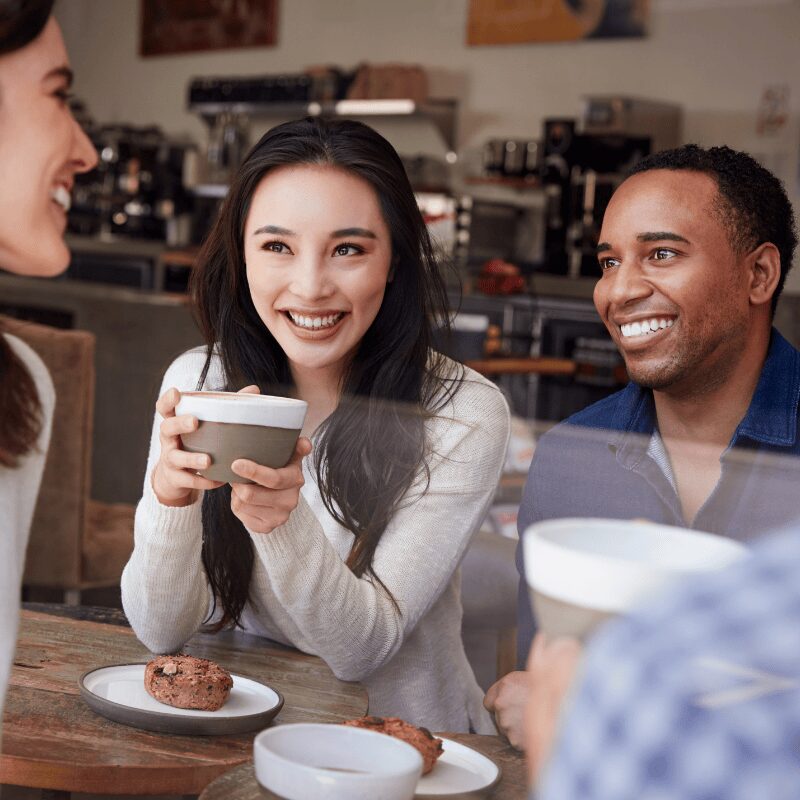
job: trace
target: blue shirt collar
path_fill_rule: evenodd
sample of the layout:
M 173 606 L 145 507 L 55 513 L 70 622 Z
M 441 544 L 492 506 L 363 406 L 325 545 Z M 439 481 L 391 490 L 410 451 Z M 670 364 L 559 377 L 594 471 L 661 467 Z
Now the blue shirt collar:
M 791 446 L 796 442 L 797 433 L 798 408 L 800 404 L 800 352 L 787 342 L 777 330 L 773 328 L 770 345 L 761 375 L 746 415 L 738 427 L 733 439 L 743 436 L 759 442 L 780 446 Z
M 734 434 L 732 445 L 741 437 L 776 446 L 792 446 L 797 438 L 798 411 L 800 407 L 800 352 L 787 342 L 777 330 L 773 328 L 769 348 L 756 389 L 747 412 Z M 621 393 L 611 423 L 608 444 L 612 447 L 636 450 L 645 450 L 649 439 L 656 427 L 656 417 L 652 392 L 630 382 Z M 641 434 L 631 437 L 626 434 Z

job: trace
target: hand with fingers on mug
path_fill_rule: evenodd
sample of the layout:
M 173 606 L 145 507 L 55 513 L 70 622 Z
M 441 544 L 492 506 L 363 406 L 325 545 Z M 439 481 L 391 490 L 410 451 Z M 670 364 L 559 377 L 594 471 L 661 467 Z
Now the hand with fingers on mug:
M 245 459 L 239 459 L 232 464 L 233 471 L 254 483 L 232 483 L 231 510 L 252 532 L 267 533 L 285 522 L 299 500 L 299 492 L 304 483 L 301 461 L 311 450 L 311 442 L 301 436 L 289 463 L 282 469 L 272 469 Z M 224 484 L 204 477 L 197 472 L 210 466 L 211 458 L 208 454 L 189 452 L 182 448 L 180 435 L 196 431 L 199 419 L 191 415 L 176 415 L 175 411 L 181 397 L 177 389 L 171 388 L 158 400 L 156 408 L 163 418 L 160 429 L 161 454 L 152 475 L 153 489 L 160 504 L 170 506 L 186 506 L 196 501 L 198 491 L 219 488 Z M 258 394 L 260 389 L 252 384 L 242 389 L 238 393 Z
M 151 480 L 153 491 L 161 505 L 177 507 L 189 505 L 196 501 L 198 491 L 218 488 L 224 484 L 203 477 L 196 472 L 210 466 L 211 460 L 209 454 L 188 452 L 182 449 L 180 435 L 195 431 L 200 423 L 193 415 L 177 415 L 175 410 L 181 398 L 179 390 L 171 387 L 159 399 L 156 404 L 156 409 L 163 419 L 159 428 L 160 450 L 160 457 L 153 471 Z
M 231 510 L 250 532 L 263 534 L 267 534 L 287 521 L 292 511 L 296 508 L 304 481 L 302 470 L 302 459 L 311 452 L 312 446 L 310 440 L 300 436 L 291 459 L 285 467 L 276 469 L 264 466 L 245 459 L 237 459 L 231 466 L 234 472 L 253 483 L 231 483 Z

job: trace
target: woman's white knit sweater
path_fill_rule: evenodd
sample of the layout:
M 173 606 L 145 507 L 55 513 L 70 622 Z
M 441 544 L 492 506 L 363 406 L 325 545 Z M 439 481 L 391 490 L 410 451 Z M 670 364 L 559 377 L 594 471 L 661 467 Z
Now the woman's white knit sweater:
M 42 428 L 35 448 L 20 460 L 20 464 L 15 468 L 0 466 L 0 720 L 2 715 L 6 691 L 16 644 L 19 614 L 21 582 L 30 527 L 43 471 L 50 437 L 55 398 L 52 381 L 46 367 L 38 356 L 28 345 L 12 335 L 5 335 L 5 339 L 27 368 L 35 383 L 42 409 Z
M 339 679 L 362 682 L 368 690 L 370 714 L 397 716 L 434 730 L 494 732 L 493 724 L 482 704 L 482 695 L 465 655 L 461 638 L 460 559 L 487 512 L 502 470 L 510 429 L 508 406 L 496 386 L 468 369 L 465 381 L 447 404 L 427 424 L 430 480 L 426 490 L 422 470 L 387 527 L 374 554 L 373 569 L 395 599 L 397 608 L 383 589 L 367 577 L 357 578 L 344 563 L 353 543 L 353 535 L 337 523 L 326 510 L 307 458 L 304 464 L 305 487 L 288 521 L 268 534 L 250 533 L 255 553 L 250 602 L 241 618 L 244 629 L 322 657 Z M 201 499 L 187 507 L 174 508 L 161 505 L 153 493 L 150 477 L 160 453 L 158 433 L 161 417 L 156 413 L 144 488 L 136 513 L 135 549 L 122 577 L 122 595 L 125 612 L 139 639 L 154 652 L 175 652 L 198 629 L 210 610 L 210 589 L 201 561 Z M 179 357 L 167 371 L 161 389 L 195 390 L 205 355 L 200 347 Z M 219 362 L 212 363 L 204 388 L 220 388 L 224 383 Z

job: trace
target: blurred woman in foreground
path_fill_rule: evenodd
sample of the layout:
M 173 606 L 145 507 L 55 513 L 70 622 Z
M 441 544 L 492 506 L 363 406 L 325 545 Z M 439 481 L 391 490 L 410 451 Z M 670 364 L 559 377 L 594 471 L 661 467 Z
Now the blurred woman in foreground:
M 66 270 L 70 256 L 63 238 L 75 173 L 91 170 L 97 161 L 94 149 L 73 118 L 68 103 L 72 75 L 60 28 L 51 14 L 53 0 L 0 0 L 0 269 L 23 275 L 54 276 Z M 20 587 L 29 530 L 45 460 L 55 399 L 51 379 L 38 355 L 12 333 L 0 330 L 0 709 L 1 713 L 16 640 Z

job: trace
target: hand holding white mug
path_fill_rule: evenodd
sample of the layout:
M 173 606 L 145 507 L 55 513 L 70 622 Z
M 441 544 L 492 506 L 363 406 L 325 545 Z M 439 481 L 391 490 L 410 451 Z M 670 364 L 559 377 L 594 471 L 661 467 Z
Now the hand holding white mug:
M 212 462 L 209 454 L 188 452 L 182 449 L 180 435 L 195 431 L 199 423 L 197 418 L 191 415 L 176 415 L 175 410 L 181 398 L 180 392 L 175 388 L 170 388 L 157 400 L 156 409 L 163 418 L 159 431 L 161 449 L 160 456 L 152 475 L 152 486 L 157 498 L 162 505 L 177 507 L 188 505 L 196 501 L 198 491 L 218 488 L 224 484 L 198 475 L 196 471 L 208 468 Z M 241 393 L 259 393 L 258 386 L 252 385 L 240 390 Z
M 312 448 L 310 440 L 304 437 L 299 437 L 292 458 L 285 467 L 276 469 L 260 465 L 250 460 L 238 459 L 232 463 L 231 468 L 236 474 L 255 482 L 248 484 L 232 483 L 231 509 L 236 517 L 252 532 L 266 534 L 285 523 L 299 502 L 300 489 L 304 484 L 302 469 L 302 459 L 310 453 Z

